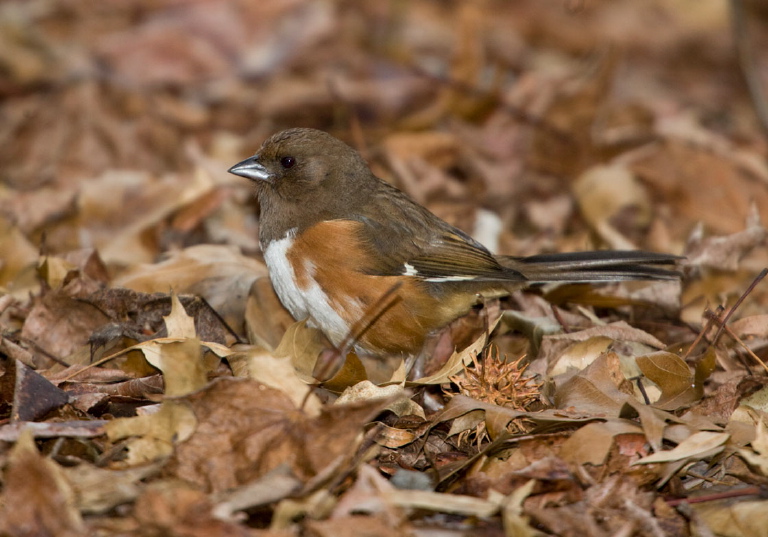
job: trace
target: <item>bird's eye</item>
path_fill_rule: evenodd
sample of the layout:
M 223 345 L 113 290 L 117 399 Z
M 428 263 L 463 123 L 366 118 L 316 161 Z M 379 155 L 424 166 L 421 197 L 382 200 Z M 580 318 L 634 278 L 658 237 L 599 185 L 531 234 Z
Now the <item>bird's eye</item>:
M 286 156 L 286 157 L 281 158 L 280 162 L 283 167 L 287 169 L 292 167 L 295 165 L 296 161 L 295 157 L 290 156 Z

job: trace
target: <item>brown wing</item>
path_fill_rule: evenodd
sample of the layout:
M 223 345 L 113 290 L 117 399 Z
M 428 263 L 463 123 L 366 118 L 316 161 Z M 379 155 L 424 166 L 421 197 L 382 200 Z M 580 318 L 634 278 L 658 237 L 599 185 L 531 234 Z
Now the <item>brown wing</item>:
M 359 229 L 360 238 L 367 245 L 372 261 L 369 273 L 379 275 L 407 275 L 433 282 L 464 281 L 520 281 L 524 279 L 519 272 L 510 267 L 503 267 L 486 248 L 465 233 L 440 219 L 388 184 L 381 182 L 381 187 L 365 206 L 365 210 L 350 214 L 349 218 L 365 223 Z

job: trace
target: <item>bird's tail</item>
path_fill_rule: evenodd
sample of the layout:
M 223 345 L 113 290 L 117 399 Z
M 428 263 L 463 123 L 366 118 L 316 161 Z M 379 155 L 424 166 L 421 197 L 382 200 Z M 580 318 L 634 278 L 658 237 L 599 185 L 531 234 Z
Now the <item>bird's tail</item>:
M 583 252 L 547 254 L 525 257 L 496 256 L 501 265 L 519 272 L 529 283 L 570 282 L 597 282 L 635 280 L 678 280 L 682 274 L 674 269 L 674 265 L 682 258 L 674 255 L 640 251 L 603 250 Z

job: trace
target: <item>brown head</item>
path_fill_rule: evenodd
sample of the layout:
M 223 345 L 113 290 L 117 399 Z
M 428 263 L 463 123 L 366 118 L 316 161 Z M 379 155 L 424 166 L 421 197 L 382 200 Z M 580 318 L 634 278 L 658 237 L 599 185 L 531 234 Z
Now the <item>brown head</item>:
M 273 239 L 279 239 L 290 229 L 302 230 L 320 221 L 342 218 L 366 199 L 367 193 L 376 188 L 378 180 L 373 176 L 364 160 L 355 150 L 343 142 L 320 130 L 305 128 L 294 128 L 277 133 L 265 141 L 255 155 L 231 167 L 229 172 L 255 181 L 261 209 L 261 227 L 260 238 L 263 243 Z

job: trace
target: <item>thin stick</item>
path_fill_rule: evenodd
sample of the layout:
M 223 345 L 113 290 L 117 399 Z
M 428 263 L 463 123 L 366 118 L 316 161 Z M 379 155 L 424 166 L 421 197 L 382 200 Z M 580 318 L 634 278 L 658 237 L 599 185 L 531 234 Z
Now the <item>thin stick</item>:
M 718 318 L 716 318 L 714 313 L 710 311 L 709 315 L 718 322 L 720 323 L 721 330 L 725 331 L 731 338 L 735 341 L 757 362 L 768 372 L 768 366 L 742 341 L 740 337 L 733 332 L 728 326 L 724 324 L 722 320 Z
M 690 355 L 693 350 L 698 344 L 705 336 L 705 335 L 715 323 L 715 318 L 710 317 L 705 327 L 699 332 L 697 336 L 693 342 L 682 357 L 683 360 L 686 360 Z M 723 310 L 722 306 L 718 306 L 718 312 Z M 710 312 L 708 306 L 705 310 L 705 312 Z M 718 316 L 719 319 L 719 313 Z
M 713 345 L 716 344 L 721 333 L 730 318 L 735 312 L 744 300 L 754 289 L 758 283 L 768 275 L 768 268 L 764 268 L 740 297 L 734 305 L 728 312 L 725 317 L 720 323 L 720 327 L 713 340 Z

